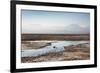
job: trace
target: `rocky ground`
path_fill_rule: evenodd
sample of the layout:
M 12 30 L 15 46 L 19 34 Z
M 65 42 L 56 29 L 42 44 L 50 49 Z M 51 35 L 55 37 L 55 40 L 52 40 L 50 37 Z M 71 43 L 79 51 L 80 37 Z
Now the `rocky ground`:
M 55 53 L 51 53 L 44 55 L 36 57 L 22 57 L 21 60 L 22 63 L 26 63 L 39 62 L 53 61 L 63 61 L 76 60 L 86 60 L 90 59 L 90 47 L 89 43 L 86 43 L 84 44 L 73 45 L 63 47 L 65 48 L 65 51 L 63 52 Z

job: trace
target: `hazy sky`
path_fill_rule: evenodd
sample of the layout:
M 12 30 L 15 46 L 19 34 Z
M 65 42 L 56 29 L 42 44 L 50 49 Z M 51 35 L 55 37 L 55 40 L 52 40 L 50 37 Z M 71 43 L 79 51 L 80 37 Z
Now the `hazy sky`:
M 88 13 L 70 12 L 62 12 L 48 11 L 28 10 L 23 10 L 21 11 L 22 19 L 22 33 L 41 34 L 86 34 L 90 32 L 90 14 Z

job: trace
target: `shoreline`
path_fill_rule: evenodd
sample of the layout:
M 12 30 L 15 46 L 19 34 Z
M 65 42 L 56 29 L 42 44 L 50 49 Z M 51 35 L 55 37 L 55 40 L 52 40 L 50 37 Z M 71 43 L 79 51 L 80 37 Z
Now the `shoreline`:
M 44 55 L 43 55 L 36 57 L 21 57 L 21 61 L 22 63 L 26 63 L 39 62 L 53 61 L 63 61 L 76 60 L 86 60 L 90 59 L 90 45 L 88 44 L 80 44 L 76 45 L 72 45 L 64 47 L 65 49 L 65 51 L 56 53 L 51 53 Z

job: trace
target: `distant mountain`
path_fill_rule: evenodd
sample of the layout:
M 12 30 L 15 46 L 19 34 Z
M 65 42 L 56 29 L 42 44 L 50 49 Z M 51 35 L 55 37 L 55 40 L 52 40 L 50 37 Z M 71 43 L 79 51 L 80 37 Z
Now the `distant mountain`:
M 71 34 L 89 34 L 90 32 L 90 27 L 88 26 L 83 27 L 77 24 L 71 24 L 68 26 L 66 26 L 65 32 Z
M 23 26 L 22 31 L 22 33 L 37 34 L 89 34 L 90 32 L 90 26 L 89 25 L 85 26 L 87 25 L 84 26 L 80 24 L 71 24 L 69 25 L 65 24 L 67 25 L 62 26 L 64 25 L 60 25 L 58 28 L 58 25 L 54 26 L 52 24 L 52 27 L 47 26 L 49 27 L 45 26 L 40 25 L 42 26 L 38 25 L 32 25 L 28 26 L 30 25 L 26 26 Z

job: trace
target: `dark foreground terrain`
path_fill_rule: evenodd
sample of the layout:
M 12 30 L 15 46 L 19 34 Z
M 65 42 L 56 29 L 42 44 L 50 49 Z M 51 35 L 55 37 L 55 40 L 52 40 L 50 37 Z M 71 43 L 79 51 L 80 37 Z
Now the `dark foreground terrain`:
M 90 35 L 88 34 L 21 34 L 22 41 L 23 41 L 27 40 L 25 41 L 30 40 L 32 41 L 33 40 L 74 40 L 72 41 L 77 40 L 89 40 L 90 39 Z

